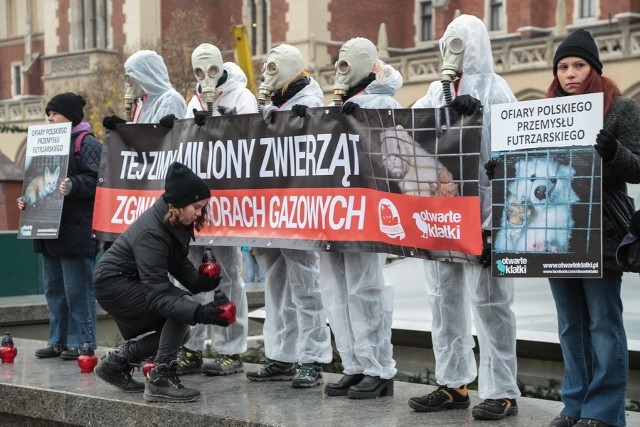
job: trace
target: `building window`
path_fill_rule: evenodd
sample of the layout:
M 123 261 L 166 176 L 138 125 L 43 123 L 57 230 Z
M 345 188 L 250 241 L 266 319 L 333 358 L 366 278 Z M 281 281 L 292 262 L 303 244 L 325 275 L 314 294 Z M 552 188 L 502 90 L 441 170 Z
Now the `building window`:
M 489 13 L 490 19 L 490 25 L 489 27 L 490 31 L 499 31 L 504 29 L 504 4 L 503 0 L 490 0 L 490 9 Z
M 432 1 L 421 1 L 420 4 L 420 41 L 428 41 L 433 40 L 433 6 Z
M 249 0 L 248 5 L 249 10 L 248 13 L 251 23 L 250 34 L 252 54 L 255 55 L 260 55 L 268 53 L 269 43 L 269 9 L 268 0 Z
M 579 9 L 580 7 L 579 14 L 580 18 L 590 18 L 595 17 L 596 11 L 596 0 L 580 0 L 579 5 L 580 3 Z
M 72 5 L 72 45 L 74 50 L 80 50 L 100 48 L 106 48 L 108 44 L 107 5 L 107 0 L 73 0 Z
M 16 98 L 22 96 L 22 71 L 21 73 L 22 68 L 20 63 L 12 63 L 11 66 L 11 89 L 12 97 Z

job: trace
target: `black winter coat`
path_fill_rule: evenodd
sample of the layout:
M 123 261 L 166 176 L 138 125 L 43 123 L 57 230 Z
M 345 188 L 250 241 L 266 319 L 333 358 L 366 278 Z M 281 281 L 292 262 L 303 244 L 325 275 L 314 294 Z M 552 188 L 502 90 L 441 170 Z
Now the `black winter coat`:
M 114 317 L 125 339 L 132 338 L 163 319 L 169 318 L 194 325 L 194 313 L 199 304 L 191 298 L 184 298 L 191 294 L 173 285 L 168 276 L 169 272 L 188 289 L 192 289 L 199 277 L 196 268 L 188 259 L 189 242 L 193 237 L 193 226 L 187 227 L 181 226 L 173 227 L 163 221 L 169 207 L 161 196 L 157 201 L 134 222 L 113 244 L 97 264 L 94 275 L 94 288 L 96 297 L 101 306 Z
M 92 238 L 92 225 L 94 204 L 102 146 L 93 135 L 86 135 L 82 142 L 80 160 L 79 165 L 74 154 L 74 143 L 81 130 L 76 130 L 71 137 L 67 176 L 71 179 L 72 187 L 70 194 L 64 197 L 58 239 L 44 239 L 34 240 L 34 252 L 43 253 L 50 256 L 66 258 L 95 257 L 97 253 L 99 241 Z M 83 123 L 89 129 L 88 125 Z

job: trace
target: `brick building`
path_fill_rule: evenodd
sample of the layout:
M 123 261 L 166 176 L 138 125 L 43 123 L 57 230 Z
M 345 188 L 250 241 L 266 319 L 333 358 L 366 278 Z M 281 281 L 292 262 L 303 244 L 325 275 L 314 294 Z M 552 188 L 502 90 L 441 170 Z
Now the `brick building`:
M 382 57 L 402 71 L 405 83 L 398 95 L 399 102 L 408 107 L 423 94 L 431 81 L 439 79 L 440 58 L 437 41 L 457 10 L 480 17 L 486 23 L 492 38 L 495 70 L 505 77 L 520 100 L 541 98 L 551 79 L 551 62 L 555 48 L 564 35 L 577 27 L 591 30 L 599 46 L 605 73 L 619 84 L 624 95 L 640 99 L 640 0 L 397 0 L 392 2 L 353 0 L 192 0 L 186 3 L 179 0 L 0 0 L 0 127 L 22 127 L 43 122 L 45 100 L 56 93 L 69 90 L 83 92 L 98 72 L 99 66 L 119 54 L 129 54 L 141 48 L 167 49 L 176 33 L 183 37 L 184 67 L 190 67 L 188 53 L 201 42 L 210 42 L 219 46 L 229 60 L 233 60 L 234 41 L 230 31 L 232 23 L 244 23 L 247 27 L 256 70 L 258 70 L 270 47 L 285 42 L 296 45 L 306 57 L 308 67 L 321 84 L 330 102 L 333 79 L 333 65 L 340 45 L 350 37 L 363 36 L 377 43 Z M 24 133 L 0 132 L 0 150 L 19 165 L 23 159 Z

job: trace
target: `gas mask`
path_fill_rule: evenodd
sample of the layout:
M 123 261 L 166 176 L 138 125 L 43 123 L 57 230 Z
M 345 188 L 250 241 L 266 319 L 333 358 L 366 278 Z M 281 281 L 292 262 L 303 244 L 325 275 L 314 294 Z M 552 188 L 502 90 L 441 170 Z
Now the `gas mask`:
M 450 103 L 452 99 L 451 90 L 451 84 L 462 70 L 464 55 L 464 41 L 458 37 L 450 36 L 440 44 L 443 60 L 441 71 L 441 81 L 443 85 L 443 91 L 446 103 Z
M 191 59 L 194 73 L 201 90 L 201 96 L 208 106 L 214 102 L 215 92 L 218 83 L 224 72 L 223 67 L 223 60 L 220 50 L 215 46 L 204 42 L 194 49 Z
M 335 64 L 336 71 L 335 75 L 334 96 L 334 104 L 339 105 L 342 101 L 342 96 L 347 93 L 348 89 L 357 84 L 371 73 L 375 64 L 378 59 L 378 54 L 377 49 L 371 41 L 365 38 L 357 37 L 348 41 L 341 47 L 338 60 Z
M 129 74 L 125 74 L 125 93 L 124 97 L 125 105 L 125 118 L 128 122 L 131 121 L 132 109 L 133 104 L 139 99 L 143 97 L 145 92 L 135 79 Z
M 295 47 L 287 44 L 283 44 L 273 48 L 270 52 L 266 62 L 263 65 L 263 72 L 257 98 L 259 106 L 264 106 L 266 102 L 266 98 L 270 97 L 273 92 L 282 88 L 288 82 L 292 80 L 300 74 L 304 69 L 304 62 L 301 52 Z

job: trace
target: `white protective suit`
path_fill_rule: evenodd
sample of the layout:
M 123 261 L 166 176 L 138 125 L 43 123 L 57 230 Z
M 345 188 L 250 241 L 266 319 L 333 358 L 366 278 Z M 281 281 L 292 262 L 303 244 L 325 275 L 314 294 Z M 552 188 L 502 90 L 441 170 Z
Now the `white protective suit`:
M 248 306 L 244 280 L 242 278 L 242 255 L 239 247 L 225 246 L 213 246 L 212 251 L 222 270 L 222 279 L 218 288 L 234 301 L 237 307 L 236 322 L 227 327 L 211 325 L 212 346 L 218 354 L 233 355 L 245 352 L 247 348 L 248 322 Z M 225 62 L 222 67 L 227 73 L 227 80 L 216 88 L 213 112 L 213 116 L 221 116 L 218 107 L 235 108 L 237 114 L 250 114 L 258 112 L 256 98 L 247 87 L 247 77 L 239 66 L 231 62 Z M 191 327 L 190 338 L 185 347 L 192 350 L 204 350 L 208 324 L 197 324 Z M 201 98 L 196 89 L 196 94 L 191 98 L 184 118 L 194 118 L 193 109 L 200 111 L 206 111 L 206 104 Z M 189 258 L 197 267 L 202 261 L 205 246 L 190 245 Z M 196 294 L 192 297 L 202 305 L 214 300 L 214 291 Z
M 315 251 L 281 248 L 254 248 L 254 253 L 259 266 L 265 273 L 265 323 L 263 328 L 266 358 L 282 362 L 305 364 L 316 362 L 329 363 L 332 359 L 330 333 L 320 291 L 319 276 L 319 253 Z M 278 107 L 280 111 L 291 110 L 294 105 L 304 105 L 311 108 L 323 106 L 323 93 L 319 85 L 313 78 L 309 77 L 309 84 Z M 273 49 L 271 54 L 280 59 L 280 68 L 295 73 L 299 72 L 300 64 L 284 64 L 295 56 L 300 61 L 301 57 L 292 47 L 281 45 Z M 283 88 L 274 86 L 275 91 Z M 271 108 L 271 104 L 264 107 Z M 269 81 L 278 81 L 273 78 Z
M 321 257 L 321 281 L 323 302 L 327 310 L 330 323 L 346 375 L 361 374 L 388 379 L 393 378 L 397 371 L 393 357 L 393 351 L 391 340 L 393 305 L 393 286 L 384 279 L 383 270 L 386 254 L 363 252 L 322 252 Z M 401 108 L 400 104 L 392 97 L 403 84 L 401 73 L 385 64 L 385 73 L 381 74 L 364 89 L 346 101 L 354 102 L 361 108 L 380 109 Z
M 183 97 L 171 85 L 167 68 L 161 56 L 151 50 L 140 50 L 131 55 L 124 64 L 125 73 L 132 77 L 145 92 L 143 98 L 134 107 L 136 111 L 131 115 L 135 118 L 134 123 L 158 123 L 161 118 L 169 114 L 173 114 L 177 117 L 184 117 L 186 110 L 186 103 Z
M 514 295 L 514 284 L 512 279 L 496 279 L 490 277 L 490 270 L 478 264 L 453 263 L 434 261 L 425 261 L 429 301 L 433 315 L 432 326 L 432 340 L 436 363 L 436 379 L 438 384 L 456 388 L 473 382 L 478 374 L 473 350 L 474 342 L 471 332 L 471 313 L 469 306 L 473 307 L 480 350 L 479 395 L 481 399 L 517 398 L 520 394 L 516 381 L 517 368 L 515 315 L 511 309 Z M 464 41 L 464 56 L 461 76 L 456 87 L 452 85 L 455 96 L 467 94 L 480 100 L 483 106 L 483 124 L 479 165 L 479 189 L 482 211 L 482 226 L 486 231 L 491 229 L 491 185 L 483 166 L 490 159 L 491 109 L 492 104 L 515 102 L 516 98 L 505 80 L 493 72 L 493 59 L 489 35 L 482 21 L 470 15 L 461 15 L 450 23 L 440 41 L 441 49 L 446 38 L 457 36 Z M 418 100 L 411 108 L 431 108 L 445 105 L 441 82 L 432 82 L 425 97 Z

